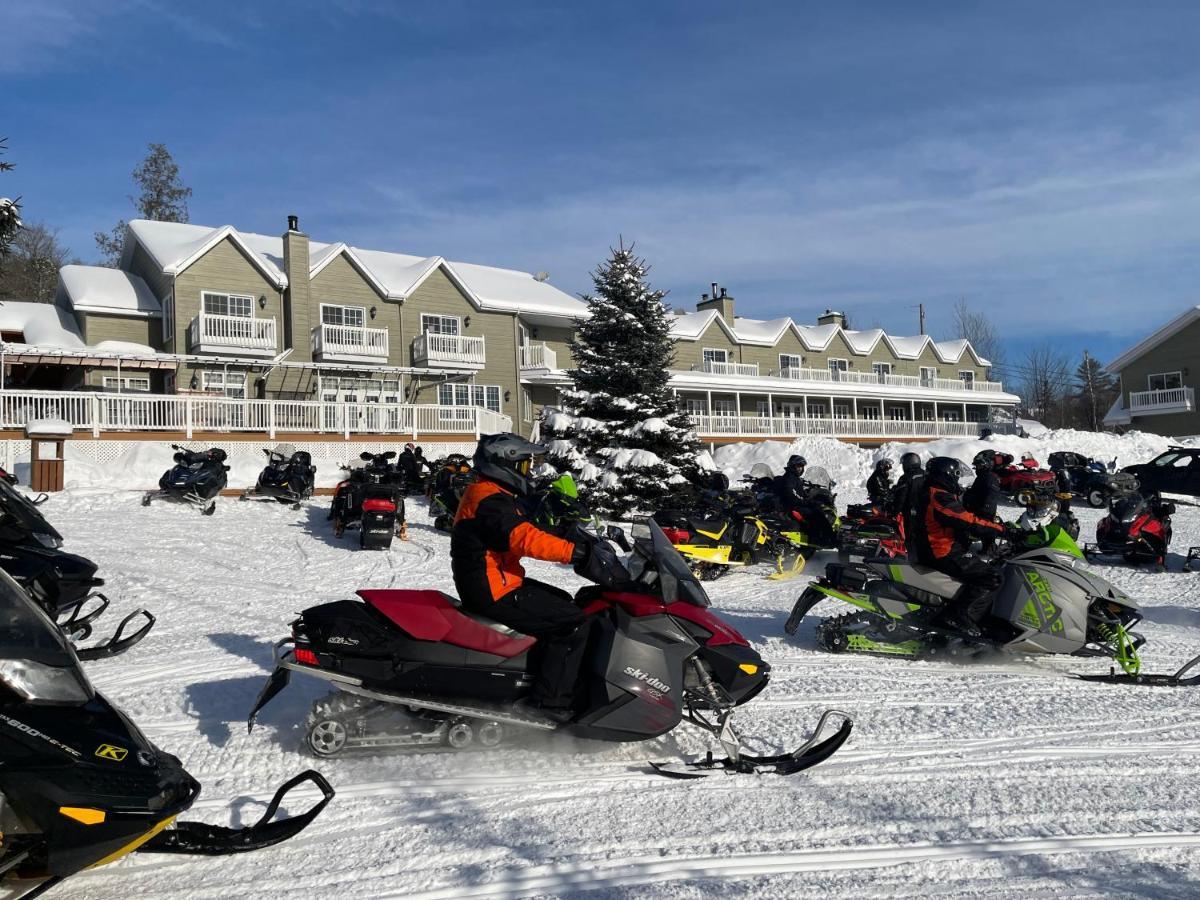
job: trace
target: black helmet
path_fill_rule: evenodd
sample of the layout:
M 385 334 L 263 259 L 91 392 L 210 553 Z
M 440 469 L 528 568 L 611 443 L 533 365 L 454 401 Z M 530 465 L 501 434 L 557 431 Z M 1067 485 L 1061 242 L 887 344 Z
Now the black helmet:
M 515 434 L 509 433 L 500 433 L 481 437 L 473 456 L 474 470 L 483 476 L 506 487 L 522 496 L 528 494 L 532 487 L 528 478 L 534 456 L 546 453 L 545 445 L 535 444 Z
M 803 474 L 804 470 L 807 465 L 807 460 L 801 455 L 795 454 L 789 457 L 786 468 L 789 471 L 795 468 L 799 468 L 799 474 Z
M 875 471 L 883 473 L 890 473 L 893 465 L 890 459 L 884 458 L 877 461 L 875 467 Z
M 914 452 L 905 452 L 900 459 L 901 468 L 903 473 L 910 476 L 921 472 L 922 466 L 920 458 L 918 454 Z
M 992 471 L 996 468 L 997 458 L 997 453 L 993 450 L 982 450 L 973 457 L 972 464 L 977 473 L 981 474 Z
M 925 466 L 926 476 L 932 485 L 957 493 L 961 490 L 959 482 L 960 472 L 960 464 L 958 460 L 950 457 L 934 457 Z

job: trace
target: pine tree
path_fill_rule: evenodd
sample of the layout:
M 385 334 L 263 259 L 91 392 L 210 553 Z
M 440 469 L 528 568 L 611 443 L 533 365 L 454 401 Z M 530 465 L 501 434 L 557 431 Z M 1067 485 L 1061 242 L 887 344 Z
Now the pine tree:
M 1075 373 L 1075 379 L 1078 390 L 1075 398 L 1077 403 L 1081 424 L 1093 431 L 1100 431 L 1104 414 L 1114 401 L 1120 389 L 1115 378 L 1104 370 L 1100 363 L 1085 350 L 1082 360 Z
M 141 189 L 138 198 L 129 197 L 140 218 L 156 221 L 178 222 L 185 223 L 189 221 L 187 201 L 192 195 L 192 189 L 183 185 L 179 173 L 179 168 L 163 143 L 149 143 L 147 155 L 132 173 L 133 182 Z M 115 266 L 119 263 L 127 222 L 122 218 L 109 233 L 97 232 L 93 236 L 103 257 L 103 265 Z
M 570 372 L 574 389 L 563 393 L 565 409 L 543 415 L 542 436 L 551 440 L 550 462 L 561 470 L 570 470 L 578 475 L 595 510 L 608 515 L 622 515 L 632 510 L 647 510 L 668 491 L 669 485 L 694 469 L 698 445 L 692 426 L 669 387 L 669 369 L 675 358 L 669 311 L 663 300 L 665 293 L 648 287 L 646 263 L 622 243 L 593 274 L 595 293 L 584 297 L 589 313 L 570 346 L 576 367 Z
M 7 254 L 11 242 L 22 225 L 20 217 L 20 198 L 12 199 L 0 196 L 0 257 Z M 11 171 L 14 167 L 14 163 L 0 160 L 0 172 Z M 0 154 L 6 150 L 6 139 L 0 139 Z

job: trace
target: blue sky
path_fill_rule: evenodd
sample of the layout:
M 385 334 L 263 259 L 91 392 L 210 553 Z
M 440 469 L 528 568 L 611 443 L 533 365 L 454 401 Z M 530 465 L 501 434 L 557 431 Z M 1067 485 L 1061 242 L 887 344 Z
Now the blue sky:
M 1026 340 L 1048 340 L 1105 358 L 1198 300 L 1200 205 L 1200 4 L 1084 2 L 674 3 L 395 3 L 343 0 L 185 4 L 156 0 L 8 0 L 0 6 L 0 127 L 20 168 L 0 177 L 2 193 L 23 195 L 27 217 L 56 226 L 76 254 L 93 260 L 91 233 L 128 214 L 129 173 L 150 141 L 166 142 L 193 188 L 192 221 L 276 233 L 293 211 L 316 239 L 550 272 L 553 283 L 573 293 L 589 288 L 588 272 L 619 237 L 635 241 L 674 304 L 690 306 L 712 280 L 727 285 L 743 315 L 811 319 L 827 306 L 846 308 L 856 324 L 913 333 L 918 301 L 927 305 L 931 333 L 944 334 L 955 299 L 990 310 L 1016 355 Z

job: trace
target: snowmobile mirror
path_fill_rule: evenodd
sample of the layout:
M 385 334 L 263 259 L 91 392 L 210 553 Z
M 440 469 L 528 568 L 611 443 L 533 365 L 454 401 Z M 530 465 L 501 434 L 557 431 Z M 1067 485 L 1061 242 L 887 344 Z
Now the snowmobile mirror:
M 609 540 L 615 543 L 625 552 L 631 552 L 632 548 L 623 528 L 615 525 L 608 525 L 605 529 L 605 537 Z
M 382 460 L 389 460 L 395 458 L 397 454 L 395 451 L 387 451 L 379 455 Z
M 363 451 L 359 456 L 360 460 L 367 461 L 371 461 L 374 455 L 367 451 Z
M 35 497 L 31 501 L 35 506 L 39 506 L 45 502 L 49 499 L 48 494 L 44 493 L 40 493 Z

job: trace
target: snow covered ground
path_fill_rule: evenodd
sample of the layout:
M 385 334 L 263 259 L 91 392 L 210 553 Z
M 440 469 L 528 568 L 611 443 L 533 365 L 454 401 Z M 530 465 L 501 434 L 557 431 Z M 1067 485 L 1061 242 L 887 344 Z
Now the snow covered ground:
M 339 792 L 323 816 L 295 840 L 263 852 L 225 859 L 137 856 L 71 880 L 59 893 L 73 898 L 516 897 L 744 897 L 1117 896 L 1194 897 L 1200 895 L 1200 690 L 1092 685 L 1065 677 L 1071 671 L 1107 671 L 1099 660 L 1040 660 L 971 666 L 832 656 L 816 651 L 811 626 L 785 640 L 781 625 L 806 579 L 781 584 L 744 571 L 710 585 L 715 607 L 757 646 L 774 668 L 770 687 L 739 713 L 739 725 L 761 750 L 797 745 L 824 708 L 846 709 L 857 725 L 850 743 L 830 762 L 794 778 L 740 776 L 679 783 L 648 774 L 644 762 L 708 748 L 691 727 L 649 744 L 620 746 L 540 738 L 487 754 L 366 755 L 316 763 Z M 79 489 L 53 496 L 43 508 L 72 549 L 99 561 L 117 610 L 143 604 L 159 617 L 155 632 L 123 658 L 88 664 L 89 675 L 157 743 L 178 755 L 205 787 L 190 817 L 236 824 L 256 818 L 276 784 L 315 762 L 302 752 L 300 724 L 324 685 L 300 677 L 266 710 L 253 734 L 246 734 L 245 717 L 271 665 L 271 648 L 296 612 L 314 603 L 349 597 L 359 587 L 426 586 L 451 590 L 447 537 L 432 530 L 419 502 L 409 503 L 412 540 L 384 553 L 361 552 L 333 539 L 322 500 L 300 510 L 222 500 L 214 518 L 164 503 L 143 510 L 136 493 Z M 1148 670 L 1172 670 L 1200 649 L 1200 574 L 1183 574 L 1177 557 L 1164 575 L 1103 566 L 1103 573 L 1145 603 Z M 800 450 L 841 480 L 839 502 L 857 502 L 874 452 L 814 441 Z M 1175 549 L 1200 543 L 1200 506 L 1179 505 Z M 735 468 L 753 457 L 791 452 L 781 446 L 717 452 L 717 463 Z M 1125 463 L 1149 458 L 1157 438 L 1111 441 Z M 534 564 L 533 574 L 574 587 L 580 582 L 563 568 Z M 1089 434 L 1095 448 L 1064 441 L 1060 447 L 1111 458 Z M 939 447 L 969 459 L 977 441 Z M 1086 538 L 1099 514 L 1080 509 Z

